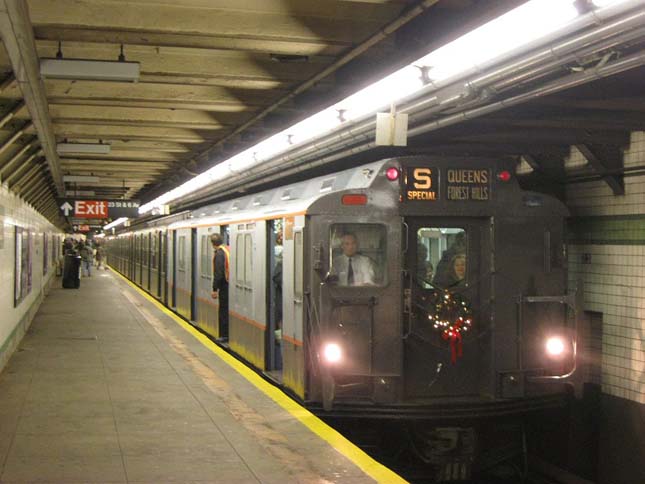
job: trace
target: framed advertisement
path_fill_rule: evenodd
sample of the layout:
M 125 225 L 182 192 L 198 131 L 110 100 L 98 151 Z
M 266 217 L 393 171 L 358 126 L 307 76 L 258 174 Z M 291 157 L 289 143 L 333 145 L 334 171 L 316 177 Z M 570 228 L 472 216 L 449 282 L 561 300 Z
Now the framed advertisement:
M 32 262 L 31 258 L 32 252 L 31 244 L 32 246 L 31 233 L 23 228 L 15 226 L 15 266 L 14 289 L 14 306 L 18 306 L 23 299 L 31 292 L 32 280 Z

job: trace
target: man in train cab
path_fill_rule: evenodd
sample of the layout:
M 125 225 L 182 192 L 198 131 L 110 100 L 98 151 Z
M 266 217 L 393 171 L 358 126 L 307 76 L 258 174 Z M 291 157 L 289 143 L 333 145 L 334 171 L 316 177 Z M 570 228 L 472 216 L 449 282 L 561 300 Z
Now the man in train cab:
M 230 256 L 229 248 L 223 242 L 223 237 L 219 234 L 213 234 L 210 238 L 214 250 L 213 263 L 212 298 L 219 300 L 219 309 L 218 313 L 219 321 L 219 338 L 225 341 L 228 339 L 229 319 L 228 302 L 229 304 L 229 278 Z
M 359 244 L 356 235 L 352 233 L 344 233 L 341 238 L 341 244 L 342 254 L 334 258 L 333 263 L 333 275 L 337 276 L 338 285 L 347 286 L 375 285 L 376 281 L 375 264 L 370 258 L 358 252 Z

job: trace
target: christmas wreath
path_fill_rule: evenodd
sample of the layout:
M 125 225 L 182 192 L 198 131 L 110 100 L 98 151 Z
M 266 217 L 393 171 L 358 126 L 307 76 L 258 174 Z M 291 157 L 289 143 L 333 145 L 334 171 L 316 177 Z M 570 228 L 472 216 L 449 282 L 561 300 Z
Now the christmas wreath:
M 467 299 L 458 293 L 453 293 L 443 290 L 435 290 L 427 301 L 428 320 L 433 324 L 433 329 L 438 330 L 441 334 L 442 339 L 449 342 L 451 350 L 451 360 L 453 364 L 456 363 L 457 358 L 463 355 L 462 335 L 471 329 L 473 321 L 471 305 Z

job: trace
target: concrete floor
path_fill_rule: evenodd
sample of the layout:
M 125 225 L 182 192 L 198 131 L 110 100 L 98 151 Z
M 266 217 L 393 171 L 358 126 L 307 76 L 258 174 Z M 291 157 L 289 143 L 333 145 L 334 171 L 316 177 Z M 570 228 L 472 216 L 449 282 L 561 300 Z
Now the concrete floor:
M 108 271 L 95 271 L 91 278 L 84 278 L 79 290 L 59 289 L 60 279 L 41 307 L 25 339 L 0 376 L 0 482 L 99 483 L 149 483 L 172 482 L 195 483 L 287 483 L 338 482 L 356 484 L 374 481 L 231 368 L 117 276 Z

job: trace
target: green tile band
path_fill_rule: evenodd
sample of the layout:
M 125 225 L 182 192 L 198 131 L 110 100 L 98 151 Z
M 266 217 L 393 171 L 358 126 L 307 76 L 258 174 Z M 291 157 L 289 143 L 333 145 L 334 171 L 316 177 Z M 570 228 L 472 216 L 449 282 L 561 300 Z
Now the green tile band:
M 578 217 L 572 217 L 567 220 L 567 242 L 571 244 L 586 245 L 590 244 L 595 245 L 645 245 L 645 214 L 641 215 L 594 216 Z

